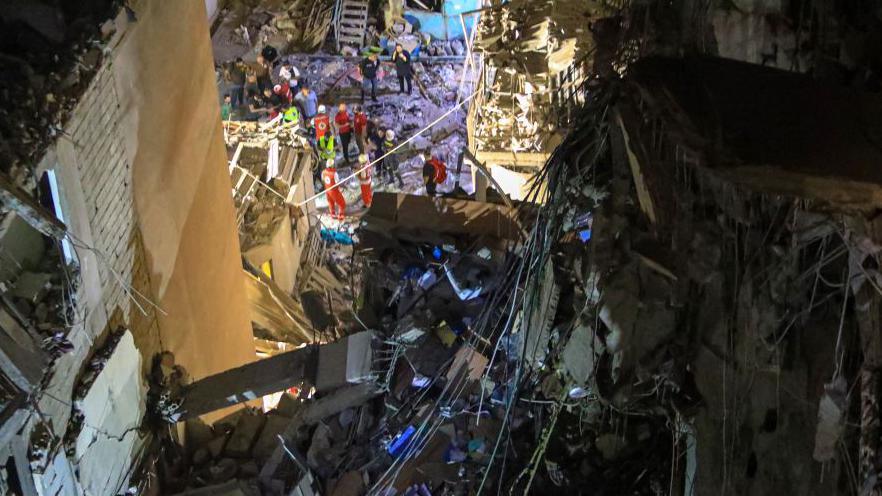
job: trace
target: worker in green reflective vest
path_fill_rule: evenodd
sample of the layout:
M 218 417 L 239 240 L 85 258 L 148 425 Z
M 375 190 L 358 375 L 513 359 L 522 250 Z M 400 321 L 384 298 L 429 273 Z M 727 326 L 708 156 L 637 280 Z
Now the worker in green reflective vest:
M 334 135 L 330 133 L 327 133 L 318 139 L 317 145 L 319 157 L 323 163 L 329 159 L 334 160 L 336 156 L 334 141 Z
M 300 119 L 300 115 L 299 111 L 296 106 L 293 105 L 284 111 L 283 116 L 283 120 L 286 125 L 294 125 L 298 124 Z

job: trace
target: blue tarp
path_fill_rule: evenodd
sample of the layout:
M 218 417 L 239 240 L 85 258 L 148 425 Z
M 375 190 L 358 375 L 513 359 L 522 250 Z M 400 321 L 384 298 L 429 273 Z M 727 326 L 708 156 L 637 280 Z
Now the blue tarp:
M 444 3 L 443 13 L 407 9 L 404 18 L 413 18 L 419 21 L 420 31 L 429 34 L 434 39 L 450 39 L 463 38 L 464 36 L 459 16 L 462 13 L 480 9 L 482 5 L 480 0 L 449 0 Z M 463 19 L 469 34 L 474 29 L 477 16 L 469 15 Z

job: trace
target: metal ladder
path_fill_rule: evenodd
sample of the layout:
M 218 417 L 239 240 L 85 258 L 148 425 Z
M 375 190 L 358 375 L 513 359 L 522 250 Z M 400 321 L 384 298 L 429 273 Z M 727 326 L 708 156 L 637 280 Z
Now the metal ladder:
M 368 15 L 368 4 L 367 0 L 338 0 L 336 11 L 335 29 L 337 42 L 337 48 L 339 51 L 341 43 L 352 44 L 359 48 L 363 47 Z

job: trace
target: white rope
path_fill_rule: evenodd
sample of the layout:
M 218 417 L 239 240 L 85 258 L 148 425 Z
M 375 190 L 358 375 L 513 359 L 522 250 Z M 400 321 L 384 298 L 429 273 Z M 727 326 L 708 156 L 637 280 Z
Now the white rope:
M 329 191 L 338 188 L 351 179 L 355 177 L 363 171 L 371 167 L 396 151 L 420 135 L 433 127 L 442 120 L 460 108 L 474 97 L 477 93 L 477 90 L 422 129 L 415 133 L 409 138 L 390 150 L 380 157 L 361 168 L 339 181 L 333 186 L 322 191 L 301 202 L 294 204 L 296 206 L 302 206 L 324 195 Z

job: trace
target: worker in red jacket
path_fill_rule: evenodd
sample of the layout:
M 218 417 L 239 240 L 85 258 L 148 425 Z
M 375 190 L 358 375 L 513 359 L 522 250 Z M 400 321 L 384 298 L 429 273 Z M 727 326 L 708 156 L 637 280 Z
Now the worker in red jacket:
M 326 166 L 322 174 L 322 180 L 328 203 L 330 216 L 343 221 L 346 205 L 342 192 L 338 186 L 339 179 L 333 159 L 326 160 Z
M 368 118 L 362 106 L 356 105 L 353 110 L 353 128 L 359 152 L 359 154 L 367 154 L 368 128 Z
M 368 156 L 365 154 L 360 154 L 358 158 L 358 176 L 360 184 L 363 203 L 366 208 L 370 208 L 372 201 L 372 174 Z
M 350 164 L 349 149 L 353 132 L 353 120 L 348 111 L 346 103 L 339 103 L 338 110 L 334 118 L 334 126 L 339 137 L 342 146 L 345 163 L 348 165 Z
M 319 105 L 318 112 L 313 119 L 313 125 L 315 129 L 315 138 L 317 142 L 330 131 L 330 119 L 327 113 L 326 105 Z
M 426 188 L 427 195 L 434 196 L 436 193 L 436 188 L 438 184 L 442 184 L 446 179 L 447 175 L 447 171 L 446 164 L 442 161 L 432 156 L 428 153 L 423 154 L 424 163 L 422 171 L 422 175 Z

